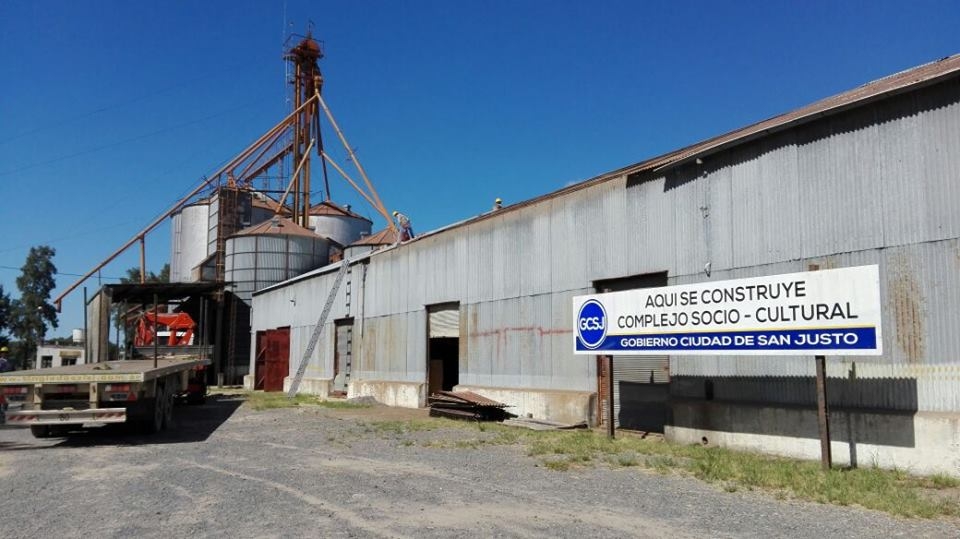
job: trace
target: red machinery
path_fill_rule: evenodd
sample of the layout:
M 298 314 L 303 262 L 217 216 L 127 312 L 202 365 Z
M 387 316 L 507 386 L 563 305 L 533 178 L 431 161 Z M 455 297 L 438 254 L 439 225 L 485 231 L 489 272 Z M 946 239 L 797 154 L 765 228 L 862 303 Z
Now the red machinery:
M 141 315 L 137 323 L 134 345 L 139 347 L 152 345 L 155 334 L 161 337 L 167 337 L 166 346 L 187 346 L 191 344 L 196 325 L 192 318 L 185 312 L 156 314 L 147 311 Z M 160 326 L 166 326 L 167 330 L 160 330 Z

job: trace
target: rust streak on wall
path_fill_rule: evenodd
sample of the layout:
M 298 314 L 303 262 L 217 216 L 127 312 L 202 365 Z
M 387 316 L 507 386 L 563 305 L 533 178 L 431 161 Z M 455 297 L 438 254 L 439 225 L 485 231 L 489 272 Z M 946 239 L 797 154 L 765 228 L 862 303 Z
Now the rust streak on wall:
M 893 312 L 895 320 L 897 345 L 903 353 L 908 364 L 917 364 L 923 361 L 925 345 L 924 338 L 924 325 L 922 305 L 923 299 L 917 279 L 906 257 L 902 255 L 895 258 L 890 285 L 890 299 L 893 305 Z

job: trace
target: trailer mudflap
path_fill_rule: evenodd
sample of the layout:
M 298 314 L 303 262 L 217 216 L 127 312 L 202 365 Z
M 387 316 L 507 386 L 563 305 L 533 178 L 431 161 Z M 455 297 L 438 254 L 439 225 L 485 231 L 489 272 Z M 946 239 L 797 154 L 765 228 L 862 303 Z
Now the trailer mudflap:
M 5 414 L 7 426 L 20 426 L 27 427 L 35 425 L 78 425 L 86 423 L 122 423 L 126 421 L 127 413 L 125 408 L 101 408 L 97 409 L 73 410 L 20 410 L 12 411 L 8 410 Z

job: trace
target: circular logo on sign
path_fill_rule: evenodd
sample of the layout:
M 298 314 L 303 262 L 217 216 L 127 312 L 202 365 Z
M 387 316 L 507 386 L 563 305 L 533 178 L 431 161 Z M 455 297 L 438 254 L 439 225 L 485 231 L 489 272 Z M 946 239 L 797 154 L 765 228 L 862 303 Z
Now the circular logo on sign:
M 582 305 L 578 313 L 577 328 L 579 337 L 584 346 L 589 349 L 595 349 L 601 345 L 606 335 L 606 313 L 604 308 L 600 302 L 596 300 L 589 300 Z

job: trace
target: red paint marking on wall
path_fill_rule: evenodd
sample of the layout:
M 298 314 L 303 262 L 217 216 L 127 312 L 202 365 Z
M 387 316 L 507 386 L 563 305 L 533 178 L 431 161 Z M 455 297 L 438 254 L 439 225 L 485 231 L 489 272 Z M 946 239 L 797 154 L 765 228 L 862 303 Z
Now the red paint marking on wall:
M 565 328 L 544 328 L 540 326 L 527 326 L 525 327 L 508 327 L 479 332 L 470 333 L 469 337 L 486 337 L 495 335 L 500 336 L 512 332 L 520 333 L 529 332 L 537 332 L 540 336 L 562 334 L 570 334 L 574 330 Z
M 501 357 L 503 348 L 510 333 L 536 333 L 541 342 L 544 336 L 551 335 L 572 334 L 574 330 L 565 328 L 544 328 L 541 326 L 526 326 L 522 327 L 507 327 L 484 331 L 469 333 L 470 338 L 496 337 L 496 357 Z

